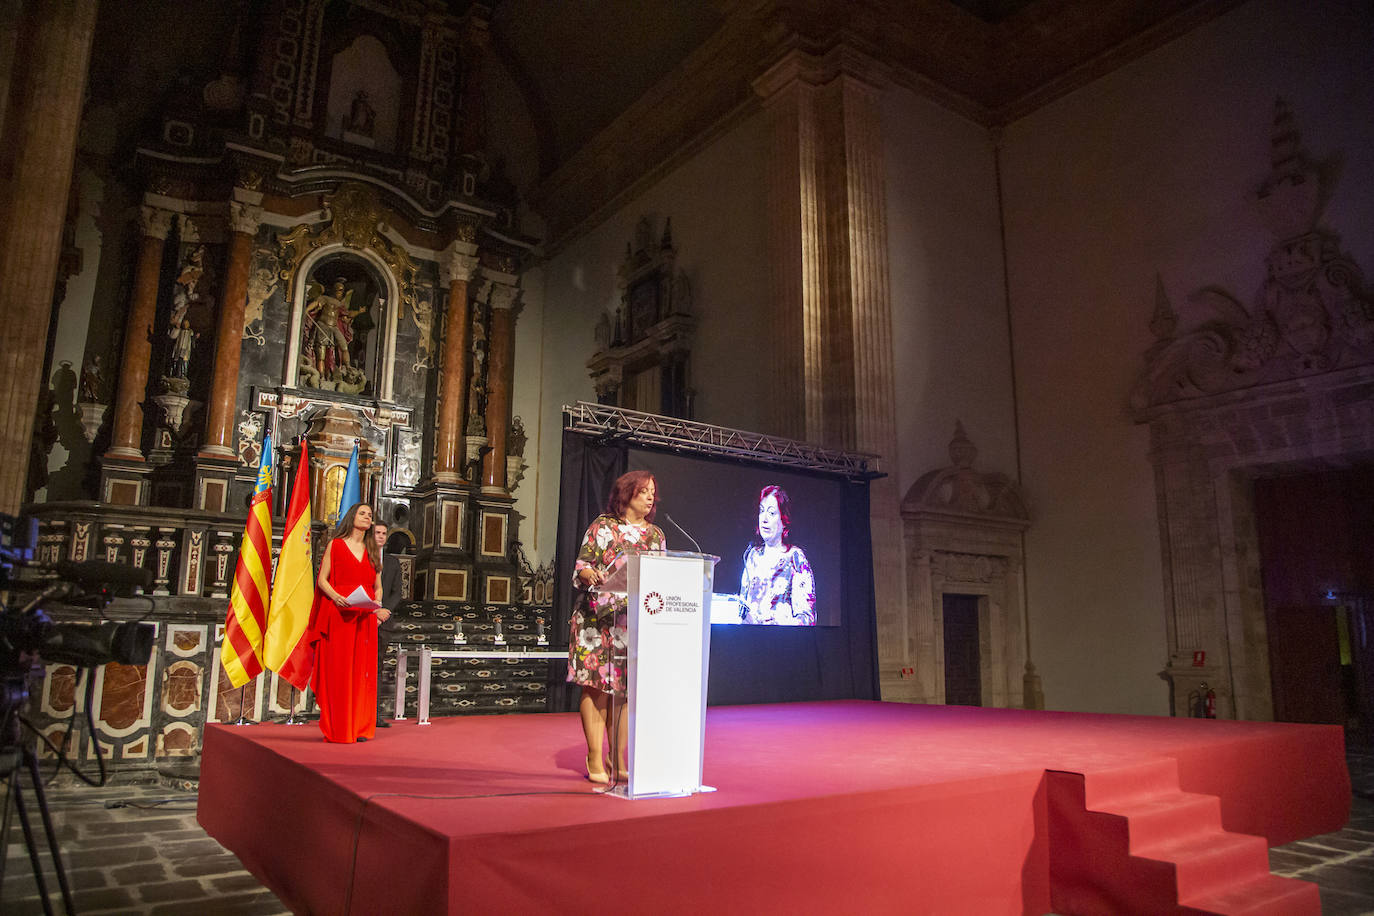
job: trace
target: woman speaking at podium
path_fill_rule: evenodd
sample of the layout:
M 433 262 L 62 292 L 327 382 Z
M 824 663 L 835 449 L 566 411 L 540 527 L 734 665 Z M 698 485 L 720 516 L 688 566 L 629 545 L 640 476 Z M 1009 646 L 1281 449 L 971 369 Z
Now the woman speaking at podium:
M 572 613 L 568 680 L 581 686 L 579 710 L 587 746 L 586 766 L 587 778 L 594 783 L 608 783 L 605 742 L 613 694 L 616 698 L 616 774 L 626 772 L 628 720 L 623 716 L 626 677 L 625 660 L 628 606 L 626 597 L 590 590 L 603 583 L 631 552 L 665 549 L 665 535 L 653 522 L 656 500 L 656 480 L 647 470 L 624 473 L 613 484 L 606 512 L 593 520 L 583 537 L 575 566 L 574 583 L 578 589 Z

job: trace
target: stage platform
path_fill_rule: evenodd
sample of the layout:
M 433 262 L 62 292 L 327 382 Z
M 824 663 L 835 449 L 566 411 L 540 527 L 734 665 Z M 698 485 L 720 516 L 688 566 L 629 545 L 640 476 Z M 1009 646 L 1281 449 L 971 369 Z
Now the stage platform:
M 314 725 L 208 726 L 203 750 L 198 820 L 295 912 L 315 914 L 592 912 L 864 913 L 1319 912 L 1315 886 L 1268 876 L 1266 847 L 1339 829 L 1349 817 L 1350 787 L 1339 727 L 838 701 L 717 708 L 708 711 L 704 780 L 719 791 L 686 798 L 627 801 L 598 794 L 584 778 L 582 735 L 574 713 L 436 719 L 428 727 L 401 721 L 365 745 L 326 745 Z

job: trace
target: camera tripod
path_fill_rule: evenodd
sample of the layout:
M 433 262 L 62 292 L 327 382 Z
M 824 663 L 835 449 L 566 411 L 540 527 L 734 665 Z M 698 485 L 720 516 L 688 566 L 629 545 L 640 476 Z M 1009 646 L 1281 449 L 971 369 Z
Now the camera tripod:
M 12 706 L 5 717 L 0 752 L 0 776 L 6 783 L 3 818 L 0 824 L 0 890 L 4 884 L 6 851 L 8 847 L 12 811 L 17 814 L 24 836 L 28 855 L 45 914 L 52 916 L 53 910 L 39 854 L 39 849 L 24 797 L 24 789 L 20 784 L 21 773 L 27 772 L 46 838 L 66 912 L 72 914 L 76 913 L 38 767 L 37 756 L 32 746 L 22 746 L 18 739 L 19 722 Z

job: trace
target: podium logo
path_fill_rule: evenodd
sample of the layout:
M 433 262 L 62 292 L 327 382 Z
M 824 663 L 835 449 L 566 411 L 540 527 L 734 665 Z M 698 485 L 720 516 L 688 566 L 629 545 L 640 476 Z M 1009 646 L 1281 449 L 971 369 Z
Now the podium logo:
M 665 602 L 663 596 L 656 590 L 645 595 L 643 599 L 643 605 L 645 610 L 651 615 L 656 615 L 665 609 Z

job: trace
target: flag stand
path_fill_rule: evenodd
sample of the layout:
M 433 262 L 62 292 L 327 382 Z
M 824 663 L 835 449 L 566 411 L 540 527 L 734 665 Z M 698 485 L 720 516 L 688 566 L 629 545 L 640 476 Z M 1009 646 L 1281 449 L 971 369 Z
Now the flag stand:
M 293 684 L 291 687 L 291 698 L 290 711 L 287 719 L 281 724 L 290 725 L 304 725 L 307 721 L 295 718 L 296 705 L 296 701 L 298 690 Z
M 244 693 L 247 685 L 246 683 L 240 686 L 239 691 L 239 713 L 238 718 L 231 724 L 238 726 L 251 724 L 253 723 L 244 716 Z

